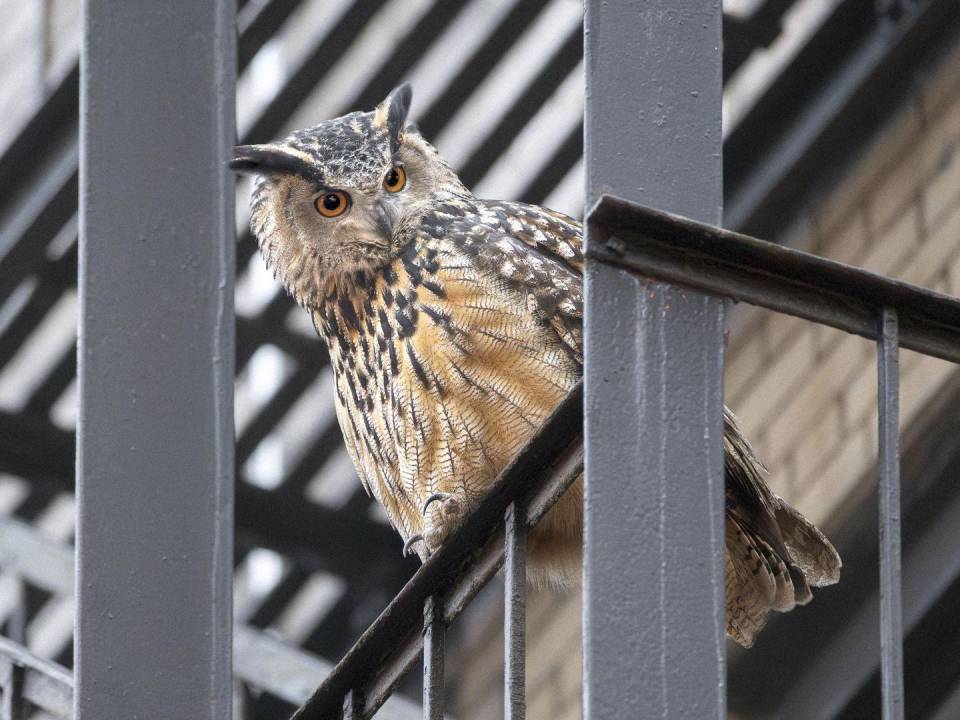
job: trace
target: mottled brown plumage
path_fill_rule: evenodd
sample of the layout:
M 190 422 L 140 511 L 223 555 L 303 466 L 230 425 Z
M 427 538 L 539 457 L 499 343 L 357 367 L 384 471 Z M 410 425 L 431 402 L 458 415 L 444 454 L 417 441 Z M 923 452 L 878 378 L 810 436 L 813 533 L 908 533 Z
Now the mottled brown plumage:
M 381 504 L 406 543 L 425 559 L 478 503 L 495 477 L 583 374 L 581 225 L 571 218 L 540 207 L 475 198 L 406 118 L 411 92 L 404 85 L 370 113 L 354 113 L 294 134 L 276 145 L 238 147 L 233 167 L 259 176 L 252 202 L 252 225 L 264 257 L 293 297 L 311 314 L 316 330 L 327 341 L 336 382 L 336 409 L 346 443 L 364 486 Z M 837 582 L 840 558 L 820 532 L 767 488 L 761 467 L 728 412 L 725 427 L 727 631 L 736 641 L 749 646 L 771 608 L 782 611 L 811 600 L 810 586 Z M 579 577 L 582 518 L 582 480 L 578 480 L 530 537 L 530 578 L 565 585 Z

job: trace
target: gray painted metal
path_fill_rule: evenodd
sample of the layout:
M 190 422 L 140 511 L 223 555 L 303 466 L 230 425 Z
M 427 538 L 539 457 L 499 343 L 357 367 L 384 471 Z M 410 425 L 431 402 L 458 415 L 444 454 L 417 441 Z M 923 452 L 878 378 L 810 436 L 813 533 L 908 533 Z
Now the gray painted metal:
M 331 671 L 333 664 L 283 641 L 271 634 L 248 626 L 238 625 L 234 630 L 234 662 L 235 676 L 249 686 L 266 691 L 292 704 L 299 704 L 308 697 L 317 683 Z M 378 720 L 415 720 L 421 718 L 421 706 L 401 696 L 395 696 L 387 700 L 377 715 Z
M 78 367 L 80 404 L 77 445 L 78 530 L 77 534 L 76 720 L 147 718 L 229 718 L 231 711 L 231 612 L 233 444 L 233 308 L 234 240 L 233 179 L 225 164 L 234 141 L 235 1 L 223 0 L 206 3 L 116 3 L 109 0 L 88 0 L 84 5 L 81 89 L 79 286 L 81 310 Z
M 799 677 L 777 711 L 777 717 L 830 718 L 842 709 L 882 657 L 886 711 L 891 718 L 902 717 L 903 698 L 902 649 L 903 626 L 911 629 L 960 573 L 960 564 L 943 560 L 954 556 L 958 511 L 952 502 L 911 549 L 902 586 L 900 577 L 897 347 L 905 345 L 934 356 L 956 360 L 960 325 L 960 300 L 810 255 L 605 196 L 590 210 L 588 257 L 635 270 L 641 276 L 666 280 L 815 320 L 878 340 L 880 355 L 879 379 L 882 489 L 880 514 L 882 566 L 881 592 L 864 604 L 844 630 Z M 881 614 L 884 645 L 881 649 L 876 626 Z
M 579 437 L 583 408 L 582 384 L 578 383 L 554 411 L 537 433 L 502 472 L 484 499 L 458 530 L 429 558 L 296 713 L 295 720 L 325 720 L 344 711 L 343 700 L 357 687 L 365 689 L 364 696 L 354 699 L 354 717 L 371 717 L 416 663 L 424 647 L 418 614 L 428 599 L 442 590 L 442 616 L 446 625 L 451 623 L 504 564 L 505 546 L 502 530 L 507 507 L 521 498 L 526 509 L 524 523 L 527 531 L 536 525 L 564 492 L 583 472 L 582 444 Z
M 504 601 L 504 720 L 524 720 L 526 712 L 525 662 L 526 619 L 526 527 L 524 514 L 515 501 L 508 507 L 505 514 Z
M 364 717 L 363 708 L 363 694 L 361 690 L 353 689 L 348 692 L 344 699 L 343 708 L 343 716 L 344 720 L 360 720 Z
M 904 715 L 903 649 L 901 565 L 901 523 L 899 433 L 899 368 L 898 319 L 896 311 L 885 307 L 880 313 L 878 353 L 879 488 L 880 622 L 881 654 L 882 710 L 884 720 L 902 720 Z
M 299 704 L 308 697 L 319 680 L 326 676 L 333 667 L 332 663 L 288 644 L 268 633 L 246 625 L 235 624 L 233 634 L 233 658 L 235 677 L 248 685 L 267 692 L 292 704 Z M 55 596 L 68 600 L 74 600 L 74 585 L 72 576 L 73 550 L 69 546 L 52 541 L 28 523 L 14 518 L 0 518 L 0 565 L 6 571 Z M 55 702 L 46 706 L 47 712 L 62 712 L 62 717 L 69 717 L 72 706 L 72 678 L 69 671 L 35 657 L 0 637 L 0 656 L 9 647 L 16 657 L 28 658 L 47 674 L 52 667 L 53 680 L 45 681 L 59 683 Z M 376 716 L 383 720 L 413 720 L 421 717 L 421 706 L 402 697 L 396 696 L 387 701 Z M 65 686 L 58 681 L 64 678 L 68 681 Z M 28 689 L 33 687 L 32 681 L 27 683 Z
M 877 622 L 880 615 L 880 599 L 876 593 L 860 606 L 843 628 L 791 684 L 791 688 L 771 717 L 811 720 L 828 720 L 835 717 L 842 711 L 871 675 L 876 672 L 881 650 Z M 960 533 L 960 499 L 954 498 L 947 503 L 935 519 L 925 525 L 903 559 L 902 591 L 903 599 L 903 629 L 908 635 L 947 589 L 960 578 L 960 553 L 956 552 Z
M 878 338 L 878 316 L 885 307 L 896 311 L 898 319 L 898 343 L 903 347 L 960 364 L 960 299 L 807 253 L 638 205 L 616 197 L 603 196 L 588 213 L 588 256 L 637 271 L 644 276 L 701 290 L 825 324 L 874 340 Z
M 444 688 L 445 630 L 443 620 L 443 603 L 437 596 L 430 596 L 424 604 L 423 651 L 423 716 L 425 720 L 443 720 Z
M 70 718 L 73 694 L 73 679 L 69 671 L 59 665 L 35 656 L 25 648 L 0 636 L 0 685 L 3 695 L 0 707 L 0 720 L 22 720 L 25 701 L 56 718 Z
M 635 277 L 618 268 L 588 259 L 586 277 L 585 449 L 586 497 L 584 584 L 584 715 L 589 720 L 630 717 L 725 718 L 722 418 L 723 300 Z M 585 41 L 587 87 L 585 145 L 588 204 L 608 192 L 716 224 L 721 214 L 721 3 L 657 0 L 641 4 L 591 0 L 586 4 Z M 587 248 L 593 243 L 593 229 L 587 228 Z

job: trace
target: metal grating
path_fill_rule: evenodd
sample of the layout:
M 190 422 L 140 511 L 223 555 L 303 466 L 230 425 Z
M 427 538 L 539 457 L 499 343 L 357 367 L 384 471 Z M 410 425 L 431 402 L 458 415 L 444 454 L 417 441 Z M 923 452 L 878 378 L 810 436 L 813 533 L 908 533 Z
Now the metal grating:
M 466 181 L 490 193 L 543 203 L 578 215 L 582 199 L 582 125 L 580 3 L 570 0 L 311 2 L 307 0 L 253 0 L 238 3 L 241 127 L 244 141 L 263 141 L 308 118 L 333 116 L 357 107 L 371 107 L 400 79 L 416 79 L 415 114 L 426 134 L 441 141 L 441 149 L 456 159 Z M 238 414 L 244 417 L 237 437 L 237 592 L 243 622 L 236 637 L 261 640 L 237 643 L 242 703 L 250 717 L 281 717 L 305 697 L 311 681 L 330 666 L 319 658 L 338 658 L 415 568 L 399 558 L 399 541 L 373 512 L 343 460 L 339 431 L 331 414 L 295 412 L 306 403 L 328 406 L 325 360 L 319 343 L 297 323 L 286 299 L 264 285 L 242 217 L 238 257 L 237 338 Z M 73 66 L 56 86 L 40 93 L 46 98 L 0 158 L 0 472 L 5 473 L 0 491 L 3 513 L 36 527 L 32 536 L 52 538 L 65 550 L 72 539 L 75 374 L 77 136 L 78 70 Z M 3 562 L 5 584 L 0 589 L 7 633 L 69 667 L 72 655 L 70 595 L 61 588 L 30 579 Z M 757 49 L 773 42 L 789 3 L 768 0 L 747 16 L 724 18 L 726 79 Z M 255 657 L 272 657 L 293 646 L 288 675 L 273 681 Z M 255 390 L 252 374 L 282 376 L 278 385 Z M 266 629 L 284 636 L 286 643 L 268 654 Z M 249 580 L 266 561 L 272 581 L 258 584 Z M 391 40 L 372 52 L 370 39 L 388 30 Z M 271 459 L 281 459 L 283 472 L 271 478 Z M 322 611 L 300 612 L 312 603 Z
M 587 256 L 635 277 L 634 288 L 641 295 L 656 295 L 658 285 L 667 284 L 758 305 L 870 338 L 877 342 L 880 500 L 879 508 L 881 676 L 882 717 L 886 720 L 902 720 L 904 713 L 898 394 L 898 355 L 900 346 L 960 363 L 960 300 L 815 256 L 604 195 L 589 213 Z M 523 649 L 525 638 L 524 611 L 524 536 L 582 470 L 583 440 L 577 436 L 583 400 L 579 386 L 501 475 L 491 493 L 461 531 L 429 559 L 294 716 L 295 720 L 371 717 L 423 655 L 425 717 L 442 718 L 443 678 L 443 631 L 483 585 L 505 564 L 505 718 L 524 718 Z M 605 679 L 635 698 L 637 680 L 634 666 L 616 655 L 621 671 Z M 667 717 L 690 717 L 682 707 L 665 710 Z M 722 669 L 722 655 L 704 661 L 704 669 L 714 662 Z M 722 369 L 714 366 L 715 382 L 721 382 Z M 602 632 L 608 621 L 584 632 Z M 618 712 L 628 706 L 621 701 L 611 707 Z M 674 683 L 674 670 L 662 667 Z M 600 706 L 595 717 L 607 717 Z M 658 473 L 673 476 L 666 466 Z

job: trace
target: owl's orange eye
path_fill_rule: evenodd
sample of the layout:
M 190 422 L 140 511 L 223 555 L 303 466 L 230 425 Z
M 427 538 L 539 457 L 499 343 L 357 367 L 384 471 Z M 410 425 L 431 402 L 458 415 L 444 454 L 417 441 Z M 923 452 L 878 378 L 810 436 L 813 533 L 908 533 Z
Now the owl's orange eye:
M 331 191 L 318 196 L 314 201 L 315 209 L 323 216 L 332 218 L 341 215 L 347 208 L 349 204 L 349 197 L 344 191 Z
M 383 185 L 387 191 L 393 193 L 398 192 L 404 188 L 406 183 L 406 175 L 403 167 L 398 165 L 393 167 L 385 176 Z

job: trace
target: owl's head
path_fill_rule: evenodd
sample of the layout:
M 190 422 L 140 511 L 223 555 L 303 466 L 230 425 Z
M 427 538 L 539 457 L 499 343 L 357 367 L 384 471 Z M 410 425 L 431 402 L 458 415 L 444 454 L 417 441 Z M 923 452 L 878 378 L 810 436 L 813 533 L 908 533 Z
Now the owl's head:
M 442 195 L 468 194 L 456 175 L 407 119 L 412 93 L 409 84 L 399 86 L 371 112 L 355 112 L 294 133 L 277 143 L 239 146 L 229 166 L 236 171 L 257 176 L 251 201 L 251 226 L 267 265 L 278 275 L 288 291 L 300 304 L 315 305 L 328 280 L 357 270 L 374 269 L 388 263 L 399 249 L 400 228 Z

